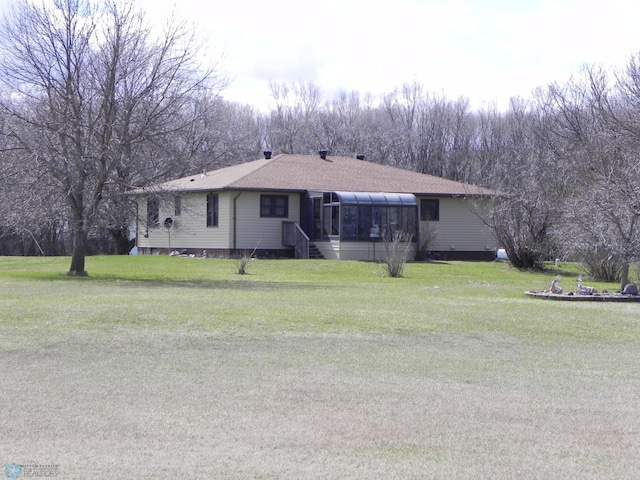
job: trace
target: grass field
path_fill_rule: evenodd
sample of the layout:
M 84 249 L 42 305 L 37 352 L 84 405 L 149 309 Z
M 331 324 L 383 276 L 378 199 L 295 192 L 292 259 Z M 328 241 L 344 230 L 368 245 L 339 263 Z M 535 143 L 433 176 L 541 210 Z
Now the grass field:
M 364 262 L 258 260 L 249 264 L 249 275 L 236 275 L 234 261 L 160 257 L 88 257 L 89 278 L 66 278 L 69 258 L 0 258 L 0 468 L 10 463 L 58 465 L 60 478 L 88 479 L 171 478 L 246 478 L 623 479 L 640 478 L 640 304 L 542 301 L 523 296 L 523 290 L 543 289 L 558 273 L 566 290 L 574 288 L 575 266 L 542 274 L 518 272 L 501 263 L 417 263 L 407 265 L 404 279 L 384 278 L 380 265 Z M 585 282 L 601 290 L 615 290 L 617 286 Z

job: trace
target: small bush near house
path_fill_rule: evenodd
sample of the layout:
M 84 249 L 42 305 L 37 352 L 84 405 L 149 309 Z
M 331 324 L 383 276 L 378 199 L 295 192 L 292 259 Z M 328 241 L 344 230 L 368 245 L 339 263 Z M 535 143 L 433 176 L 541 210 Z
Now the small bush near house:
M 388 276 L 395 278 L 402 277 L 404 272 L 405 265 L 412 251 L 412 235 L 402 232 L 392 234 L 390 237 L 384 239 L 384 245 L 386 257 L 384 261 L 383 261 L 385 272 Z
M 417 253 L 417 260 L 428 260 L 432 246 L 438 236 L 438 231 L 430 225 L 426 224 L 422 224 L 420 227 L 419 238 L 419 245 Z
M 252 251 L 247 250 L 243 250 L 238 256 L 235 261 L 236 271 L 237 274 L 242 275 L 247 274 L 248 267 L 249 263 L 254 257 L 256 249 L 255 247 Z

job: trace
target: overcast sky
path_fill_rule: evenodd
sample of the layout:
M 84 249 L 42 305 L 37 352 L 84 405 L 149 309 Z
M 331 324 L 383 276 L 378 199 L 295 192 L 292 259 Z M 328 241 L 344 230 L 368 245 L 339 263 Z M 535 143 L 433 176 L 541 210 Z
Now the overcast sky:
M 503 105 L 514 95 L 529 96 L 533 88 L 555 81 L 564 81 L 585 63 L 620 64 L 640 49 L 640 0 L 589 1 L 591 0 L 329 0 L 311 2 L 300 0 L 232 0 L 205 2 L 180 0 L 180 12 L 192 11 L 211 34 L 211 40 L 225 53 L 227 69 L 235 80 L 225 93 L 227 99 L 257 104 L 269 102 L 269 81 L 313 81 L 329 96 L 340 90 L 382 93 L 415 81 L 430 91 L 441 92 L 453 100 L 461 95 L 469 98 L 476 108 L 492 102 Z
M 607 66 L 620 65 L 640 49 L 640 0 L 324 0 L 320 1 L 292 0 L 133 0 L 147 3 L 149 12 L 159 19 L 175 7 L 178 14 L 198 23 L 207 34 L 207 41 L 214 51 L 225 55 L 224 65 L 233 82 L 223 93 L 227 99 L 264 107 L 270 100 L 269 80 L 315 82 L 329 98 L 340 90 L 381 94 L 407 83 L 419 82 L 429 91 L 443 93 L 447 98 L 468 97 L 475 108 L 495 103 L 502 108 L 511 96 L 529 97 L 533 88 L 555 81 L 564 82 L 587 62 Z

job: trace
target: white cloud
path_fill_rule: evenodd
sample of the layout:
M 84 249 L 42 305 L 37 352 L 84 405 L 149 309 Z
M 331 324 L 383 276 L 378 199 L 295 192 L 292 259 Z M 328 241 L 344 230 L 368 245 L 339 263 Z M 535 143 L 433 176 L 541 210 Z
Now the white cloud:
M 341 90 L 382 93 L 415 81 L 424 85 L 428 91 L 442 92 L 449 97 L 466 96 L 477 106 L 494 101 L 503 106 L 510 96 L 529 96 L 533 88 L 555 81 L 563 82 L 585 63 L 620 64 L 640 48 L 636 25 L 640 12 L 640 3 L 635 0 L 611 0 L 605 3 L 573 0 L 327 0 L 312 3 L 295 0 L 200 2 L 196 0 L 181 0 L 178 12 L 194 19 L 209 32 L 211 42 L 225 53 L 228 72 L 235 80 L 225 93 L 228 99 L 263 105 L 269 101 L 269 81 L 312 81 L 329 93 Z M 158 16 L 168 7 L 155 0 L 146 0 Z

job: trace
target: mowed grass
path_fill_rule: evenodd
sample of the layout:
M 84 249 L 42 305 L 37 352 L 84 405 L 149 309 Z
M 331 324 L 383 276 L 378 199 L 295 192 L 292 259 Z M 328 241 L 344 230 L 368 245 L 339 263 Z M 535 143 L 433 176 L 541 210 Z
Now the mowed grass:
M 380 265 L 366 262 L 259 260 L 251 262 L 248 275 L 236 275 L 234 260 L 151 257 L 88 257 L 89 278 L 67 278 L 68 258 L 0 258 L 0 359 L 3 372 L 0 382 L 0 463 L 57 464 L 62 478 L 635 478 L 640 476 L 640 304 L 544 301 L 523 296 L 525 290 L 542 290 L 558 274 L 566 290 L 574 289 L 578 269 L 571 264 L 543 273 L 517 272 L 504 263 L 441 262 L 408 264 L 403 279 L 386 278 Z M 586 282 L 601 290 L 615 291 L 618 286 Z
M 560 275 L 567 290 L 573 289 L 578 272 L 573 265 L 568 269 L 535 274 L 518 272 L 503 263 L 412 263 L 407 266 L 404 279 L 385 278 L 381 265 L 375 263 L 285 260 L 258 260 L 251 263 L 248 275 L 236 275 L 233 260 L 206 260 L 172 257 L 90 257 L 87 262 L 90 278 L 77 279 L 65 276 L 68 258 L 0 258 L 0 279 L 5 313 L 2 326 L 66 333 L 68 327 L 106 330 L 124 328 L 192 329 L 249 335 L 292 333 L 329 333 L 364 332 L 419 334 L 431 333 L 500 332 L 530 337 L 538 341 L 559 339 L 620 341 L 635 340 L 639 332 L 635 318 L 638 307 L 633 304 L 606 304 L 533 301 L 522 294 L 526 290 L 544 289 L 555 275 Z M 600 290 L 615 291 L 616 285 L 590 283 Z

